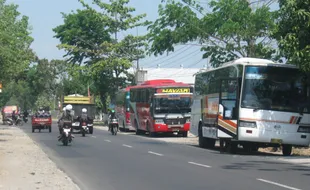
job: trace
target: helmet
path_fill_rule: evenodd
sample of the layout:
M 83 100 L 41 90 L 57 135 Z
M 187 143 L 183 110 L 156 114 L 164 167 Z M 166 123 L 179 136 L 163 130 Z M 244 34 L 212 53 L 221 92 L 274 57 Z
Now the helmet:
M 86 107 L 85 109 L 84 107 L 82 110 L 82 113 L 86 113 L 87 111 Z
M 68 111 L 71 111 L 72 109 L 72 105 L 70 104 L 69 103 L 66 107 L 67 112 Z

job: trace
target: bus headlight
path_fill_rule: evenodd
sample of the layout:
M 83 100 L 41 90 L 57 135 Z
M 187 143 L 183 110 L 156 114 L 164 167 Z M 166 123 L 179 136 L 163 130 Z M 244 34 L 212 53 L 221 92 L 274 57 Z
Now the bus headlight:
M 310 133 L 310 126 L 299 126 L 298 131 L 296 132 L 306 133 Z
M 239 127 L 246 127 L 253 128 L 257 128 L 256 122 L 241 121 L 239 121 Z
M 155 119 L 155 123 L 158 124 L 164 124 L 164 120 L 162 119 Z

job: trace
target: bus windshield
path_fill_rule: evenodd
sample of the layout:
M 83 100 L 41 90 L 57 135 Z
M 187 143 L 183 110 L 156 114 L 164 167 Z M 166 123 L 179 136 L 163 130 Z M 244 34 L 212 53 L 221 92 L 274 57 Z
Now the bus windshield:
M 264 109 L 269 110 L 280 111 L 299 112 L 300 106 L 301 105 L 305 104 L 308 98 L 307 95 L 307 84 L 305 75 L 301 73 L 298 69 L 290 68 L 277 67 L 267 66 L 246 66 L 245 71 L 245 77 L 243 91 L 243 95 L 241 103 L 241 107 L 259 109 Z M 309 112 L 310 110 L 308 109 L 305 111 Z
M 154 98 L 154 111 L 156 114 L 163 113 L 190 113 L 191 109 L 191 97 L 179 97 L 179 95 L 170 95 L 170 97 L 166 97 L 156 96 Z

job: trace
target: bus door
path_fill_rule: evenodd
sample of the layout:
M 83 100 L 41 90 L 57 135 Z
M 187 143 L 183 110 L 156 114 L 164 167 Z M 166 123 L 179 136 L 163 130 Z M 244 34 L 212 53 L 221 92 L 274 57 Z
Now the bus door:
M 237 125 L 238 115 L 239 108 L 238 110 L 239 94 L 239 79 L 237 78 L 230 78 L 228 79 L 224 79 L 220 80 L 220 95 L 219 100 L 218 121 L 218 127 L 217 134 L 218 138 L 232 138 L 236 137 L 237 133 Z

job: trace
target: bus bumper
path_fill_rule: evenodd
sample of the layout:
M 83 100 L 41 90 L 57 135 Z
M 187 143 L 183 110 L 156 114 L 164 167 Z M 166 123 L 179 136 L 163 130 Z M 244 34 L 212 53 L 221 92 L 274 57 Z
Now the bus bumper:
M 182 125 L 173 125 L 169 126 L 165 124 L 155 124 L 154 127 L 154 131 L 152 132 L 176 132 L 189 131 L 190 127 L 190 123 L 186 123 Z
M 239 127 L 238 132 L 238 140 L 241 141 L 245 141 L 261 143 L 272 144 L 285 144 L 299 146 L 309 146 L 310 140 L 310 133 L 290 132 L 280 131 L 282 132 L 276 131 L 271 131 L 261 130 L 249 128 L 243 128 Z

